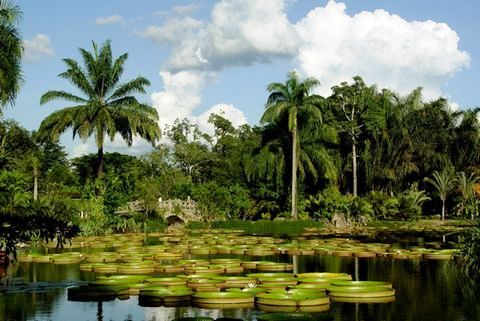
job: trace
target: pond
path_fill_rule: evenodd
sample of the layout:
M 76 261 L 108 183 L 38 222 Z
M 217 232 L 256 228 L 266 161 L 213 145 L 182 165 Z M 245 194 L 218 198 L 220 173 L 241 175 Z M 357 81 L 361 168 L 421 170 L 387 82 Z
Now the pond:
M 234 254 L 197 255 L 187 254 L 186 258 L 195 259 L 235 258 L 244 261 L 257 261 L 261 260 L 290 263 L 295 263 L 296 273 L 317 272 L 340 272 L 347 273 L 360 280 L 386 281 L 392 283 L 396 292 L 394 301 L 386 303 L 347 303 L 331 302 L 326 312 L 308 312 L 315 319 L 321 319 L 324 315 L 329 316 L 329 320 L 433 320 L 480 320 L 480 286 L 462 279 L 449 260 L 402 259 L 380 256 L 369 258 L 334 256 L 329 254 L 295 255 L 280 254 L 263 256 L 233 255 Z M 214 308 L 204 309 L 193 306 L 189 303 L 183 303 L 176 307 L 167 307 L 161 304 L 157 306 L 141 306 L 137 295 L 109 301 L 81 302 L 68 300 L 68 287 L 95 280 L 99 273 L 79 271 L 79 263 L 61 264 L 25 262 L 18 262 L 10 266 L 10 287 L 4 286 L 0 297 L 0 312 L 1 320 L 64 320 L 72 321 L 95 320 L 171 320 L 182 317 L 207 316 L 215 320 L 223 317 L 241 320 L 254 320 L 268 312 L 253 306 L 245 308 Z M 154 276 L 176 275 L 180 273 L 166 274 L 155 273 Z M 177 243 L 168 245 L 173 248 L 178 247 Z M 92 253 L 92 249 L 83 249 L 87 253 Z M 267 310 L 283 310 L 275 307 Z

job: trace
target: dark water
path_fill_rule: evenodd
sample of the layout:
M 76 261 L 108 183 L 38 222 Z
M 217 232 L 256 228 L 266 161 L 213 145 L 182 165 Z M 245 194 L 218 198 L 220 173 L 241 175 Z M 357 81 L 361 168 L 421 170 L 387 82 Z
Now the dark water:
M 376 280 L 392 282 L 397 293 L 395 302 L 378 304 L 331 303 L 328 313 L 332 314 L 335 320 L 396 320 L 403 321 L 414 320 L 427 321 L 480 320 L 480 286 L 465 281 L 448 262 L 421 260 L 397 260 L 376 258 L 374 259 L 358 259 L 358 276 L 360 280 Z M 140 320 L 165 321 L 187 316 L 208 316 L 214 318 L 227 317 L 254 321 L 258 315 L 264 312 L 253 309 L 221 310 L 210 310 L 191 307 L 143 307 L 138 305 L 138 298 L 133 296 L 126 300 L 116 300 L 109 302 L 72 302 L 67 300 L 66 280 L 93 280 L 95 276 L 91 273 L 79 272 L 78 264 L 66 265 L 58 265 L 39 263 L 20 263 L 13 266 L 12 275 L 18 277 L 23 277 L 28 282 L 37 282 L 48 281 L 55 289 L 48 288 L 0 294 L 0 320 L 48 320 L 63 321 L 90 320 L 94 321 L 121 320 Z M 318 272 L 322 271 L 351 273 L 355 277 L 355 259 L 326 256 L 299 256 L 298 261 L 298 272 Z M 291 261 L 293 257 L 285 256 L 263 258 L 266 260 Z M 257 256 L 252 260 L 260 260 Z

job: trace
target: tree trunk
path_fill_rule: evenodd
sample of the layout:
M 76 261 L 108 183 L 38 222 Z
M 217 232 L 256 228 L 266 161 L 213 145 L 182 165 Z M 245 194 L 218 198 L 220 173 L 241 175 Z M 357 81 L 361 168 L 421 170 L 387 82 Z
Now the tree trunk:
M 357 159 L 356 150 L 356 145 L 355 138 L 353 138 L 352 149 L 352 159 L 353 185 L 353 196 L 356 197 L 357 195 L 357 166 L 356 157 Z
M 35 202 L 38 198 L 38 171 L 36 166 L 34 166 L 33 171 L 34 181 L 33 194 L 33 198 Z
M 103 150 L 103 146 L 102 146 L 98 148 L 97 163 L 97 178 L 101 177 L 103 175 L 104 169 Z
M 292 220 L 298 220 L 297 205 L 297 150 L 297 131 L 296 120 L 294 126 L 292 133 L 292 173 L 291 196 L 291 216 Z
M 442 200 L 442 221 L 445 220 L 445 200 Z

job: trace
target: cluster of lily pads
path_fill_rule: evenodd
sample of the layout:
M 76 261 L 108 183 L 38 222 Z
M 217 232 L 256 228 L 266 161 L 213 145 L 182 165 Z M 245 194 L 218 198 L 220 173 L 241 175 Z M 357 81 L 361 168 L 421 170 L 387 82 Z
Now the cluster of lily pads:
M 69 288 L 68 293 L 69 300 L 84 301 L 112 300 L 116 298 L 125 299 L 138 294 L 139 304 L 143 306 L 174 306 L 191 304 L 203 308 L 246 308 L 254 306 L 261 310 L 267 311 L 302 312 L 317 312 L 329 310 L 329 302 L 381 303 L 394 301 L 395 291 L 390 283 L 379 281 L 352 281 L 350 274 L 325 272 L 319 273 L 305 273 L 295 274 L 283 272 L 274 272 L 270 273 L 250 273 L 240 276 L 234 276 L 206 273 L 180 274 L 173 277 L 154 277 L 146 275 L 107 275 L 97 276 L 96 281 L 81 286 Z M 194 267 L 200 261 L 192 259 L 191 266 Z
M 455 254 L 455 250 L 413 247 L 406 249 L 395 248 L 390 244 L 362 242 L 353 238 L 323 237 L 320 230 L 307 229 L 302 235 L 289 239 L 266 236 L 245 236 L 241 230 L 223 230 L 192 231 L 176 230 L 163 233 L 113 235 L 101 237 L 83 237 L 75 239 L 60 253 L 50 254 L 19 254 L 18 261 L 25 262 L 64 264 L 77 264 L 82 272 L 93 273 L 97 280 L 68 288 L 69 300 L 92 301 L 128 298 L 133 295 L 138 295 L 140 305 L 153 306 L 161 305 L 170 306 L 192 304 L 202 308 L 255 307 L 266 311 L 307 312 L 328 310 L 330 302 L 366 302 L 370 303 L 391 302 L 395 297 L 395 291 L 390 283 L 379 281 L 352 281 L 351 275 L 340 273 L 310 273 L 292 274 L 293 264 L 278 262 L 269 259 L 279 255 L 327 255 L 364 258 L 383 257 L 395 259 L 449 259 Z M 229 258 L 210 258 L 222 254 L 229 255 Z M 51 242 L 44 247 L 53 247 Z
M 81 263 L 81 271 L 91 271 L 99 273 L 112 273 L 129 274 L 134 270 L 142 274 L 147 274 L 156 272 L 174 273 L 185 272 L 182 263 L 164 264 L 165 260 L 176 261 L 186 258 L 189 254 L 197 256 L 222 254 L 256 257 L 274 256 L 279 254 L 292 255 L 330 255 L 342 257 L 350 257 L 369 258 L 382 257 L 394 259 L 428 259 L 447 260 L 452 258 L 456 253 L 456 249 L 439 249 L 434 243 L 430 248 L 422 247 L 411 247 L 407 249 L 394 248 L 391 244 L 362 242 L 356 239 L 335 237 L 325 238 L 318 235 L 310 229 L 302 235 L 291 240 L 264 236 L 242 236 L 242 231 L 233 230 L 225 231 L 219 230 L 199 231 L 203 234 L 187 234 L 181 230 L 168 233 L 151 233 L 147 235 L 118 235 L 99 237 L 88 237 L 78 238 L 66 246 L 69 252 L 45 255 L 37 254 L 26 254 L 18 256 L 19 261 L 30 261 L 40 263 L 64 264 Z M 282 267 L 265 264 L 257 267 L 260 272 L 279 272 L 292 270 L 288 264 Z M 225 266 L 223 272 L 230 274 L 243 273 L 240 266 Z M 221 267 L 216 267 L 217 271 L 210 272 L 220 273 Z M 52 247 L 54 243 L 48 243 L 45 247 Z M 156 243 L 156 245 L 145 245 L 145 239 L 148 244 Z

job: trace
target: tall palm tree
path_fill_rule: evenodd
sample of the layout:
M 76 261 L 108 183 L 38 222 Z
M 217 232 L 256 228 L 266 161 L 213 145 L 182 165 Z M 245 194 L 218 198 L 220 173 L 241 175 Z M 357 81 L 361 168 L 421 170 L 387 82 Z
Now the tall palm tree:
M 7 0 L 0 0 L 0 108 L 9 103 L 13 103 L 16 97 L 22 83 L 21 66 L 21 59 L 23 55 L 23 46 L 21 37 L 16 25 L 21 19 L 22 13 L 18 6 Z
M 301 82 L 295 72 L 289 72 L 286 83 L 272 83 L 266 88 L 270 94 L 267 100 L 265 111 L 261 119 L 261 123 L 273 124 L 286 118 L 286 124 L 291 137 L 291 160 L 292 164 L 291 169 L 291 216 L 293 220 L 298 220 L 297 205 L 297 176 L 300 146 L 299 131 L 299 126 L 310 121 L 315 120 L 321 123 L 321 114 L 319 106 L 323 99 L 322 97 L 311 93 L 312 89 L 320 84 L 316 78 L 308 78 Z
M 425 178 L 425 181 L 431 184 L 435 188 L 437 193 L 439 197 L 442 202 L 442 212 L 441 216 L 443 221 L 445 218 L 445 205 L 447 197 L 450 193 L 455 187 L 456 183 L 456 179 L 452 172 L 444 169 L 440 172 L 436 171 L 433 172 L 432 178 Z
M 69 92 L 53 90 L 47 92 L 41 97 L 40 104 L 45 104 L 54 100 L 65 100 L 76 104 L 54 112 L 42 121 L 38 132 L 41 139 L 52 138 L 56 139 L 69 128 L 73 128 L 73 139 L 76 135 L 85 140 L 93 134 L 95 139 L 98 150 L 97 176 L 101 176 L 103 172 L 103 151 L 105 138 L 109 137 L 112 142 L 118 132 L 130 147 L 136 134 L 153 144 L 162 136 L 158 124 L 158 113 L 153 107 L 139 102 L 133 95 L 137 93 L 145 93 L 145 87 L 151 84 L 148 80 L 140 76 L 126 82 L 120 83 L 120 78 L 123 74 L 124 64 L 128 57 L 126 52 L 113 61 L 110 41 L 106 41 L 100 48 L 93 41 L 93 54 L 81 48 L 79 50 L 83 59 L 83 68 L 73 59 L 63 59 L 68 69 L 58 76 L 70 81 L 82 93 L 82 97 Z

